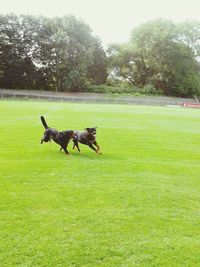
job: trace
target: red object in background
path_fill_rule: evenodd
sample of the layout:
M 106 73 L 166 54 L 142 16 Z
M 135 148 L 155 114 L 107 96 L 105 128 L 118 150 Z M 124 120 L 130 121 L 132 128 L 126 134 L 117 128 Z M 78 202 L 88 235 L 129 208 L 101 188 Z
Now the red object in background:
M 187 107 L 195 107 L 200 108 L 200 103 L 194 104 L 196 103 L 182 103 L 182 106 Z

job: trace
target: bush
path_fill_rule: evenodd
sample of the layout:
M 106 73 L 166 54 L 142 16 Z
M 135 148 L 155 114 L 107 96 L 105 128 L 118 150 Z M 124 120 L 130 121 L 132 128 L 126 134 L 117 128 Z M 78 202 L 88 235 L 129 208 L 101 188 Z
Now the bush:
M 153 85 L 149 84 L 146 85 L 142 88 L 130 87 L 122 85 L 124 84 L 120 84 L 116 86 L 100 85 L 91 85 L 87 87 L 85 91 L 88 92 L 93 93 L 112 94 L 120 94 L 137 95 L 163 95 L 163 92 L 156 89 Z
M 151 84 L 146 84 L 141 90 L 140 88 L 140 92 L 141 94 L 152 95 L 161 95 L 165 94 L 161 91 L 157 89 Z
M 87 90 L 87 92 L 95 93 L 112 94 L 133 94 L 134 92 L 133 88 L 123 88 L 119 86 L 114 87 L 116 86 L 99 85 L 91 85 L 93 86 L 89 86 L 86 90 Z

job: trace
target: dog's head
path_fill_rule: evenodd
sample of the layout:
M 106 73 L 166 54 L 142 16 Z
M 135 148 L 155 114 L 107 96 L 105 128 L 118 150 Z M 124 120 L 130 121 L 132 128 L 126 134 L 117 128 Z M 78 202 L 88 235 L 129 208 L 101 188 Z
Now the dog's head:
M 51 129 L 46 129 L 43 136 L 41 140 L 41 145 L 43 142 L 47 142 L 51 141 Z
M 96 131 L 97 127 L 93 127 L 95 128 L 85 128 L 85 129 L 89 134 L 96 135 Z

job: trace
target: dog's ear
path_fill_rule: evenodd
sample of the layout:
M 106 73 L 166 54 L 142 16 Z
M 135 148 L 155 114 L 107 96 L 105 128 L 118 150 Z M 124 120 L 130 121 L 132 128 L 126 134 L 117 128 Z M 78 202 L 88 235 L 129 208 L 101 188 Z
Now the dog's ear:
M 83 129 L 89 131 L 89 128 L 88 128 Z

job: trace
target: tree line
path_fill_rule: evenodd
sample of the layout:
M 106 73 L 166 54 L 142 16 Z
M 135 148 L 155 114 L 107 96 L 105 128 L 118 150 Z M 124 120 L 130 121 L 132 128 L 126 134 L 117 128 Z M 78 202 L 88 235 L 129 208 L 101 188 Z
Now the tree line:
M 128 88 L 130 92 L 138 91 L 146 89 L 154 93 L 161 93 L 166 95 L 189 96 L 200 96 L 200 21 L 191 21 L 176 23 L 162 19 L 158 19 L 144 23 L 131 32 L 129 42 L 122 44 L 112 44 L 105 50 L 100 39 L 92 33 L 92 29 L 83 21 L 72 16 L 67 16 L 51 18 L 41 16 L 19 15 L 9 14 L 0 16 L 0 88 L 19 89 L 33 89 L 72 92 L 86 91 L 94 86 L 110 88 L 122 88 L 121 92 Z
M 26 16 L 5 15 L 0 17 L 0 87 L 6 88 L 33 89 L 40 89 L 58 91 L 80 91 L 87 87 L 88 84 L 102 84 L 106 82 L 107 76 L 107 57 L 99 39 L 92 35 L 92 31 L 88 25 L 72 16 L 68 16 L 53 18 Z

